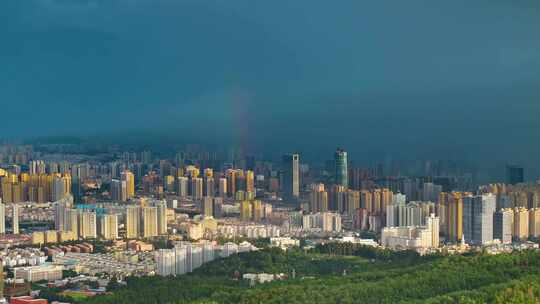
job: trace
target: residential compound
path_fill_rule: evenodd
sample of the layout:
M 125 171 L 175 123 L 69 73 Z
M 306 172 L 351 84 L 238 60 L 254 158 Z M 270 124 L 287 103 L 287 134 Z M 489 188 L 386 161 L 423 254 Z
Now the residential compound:
M 148 238 L 166 234 L 167 233 L 166 214 L 167 207 L 165 202 L 161 201 L 150 201 L 142 200 L 131 205 L 121 206 L 112 205 L 107 206 L 101 205 L 78 205 L 74 206 L 72 196 L 68 196 L 63 199 L 54 203 L 55 213 L 55 226 L 58 231 L 70 232 L 77 238 L 83 239 L 92 238 L 100 238 L 110 240 L 120 238 L 119 231 L 120 219 L 122 219 L 125 230 L 125 237 L 130 238 Z
M 409 226 L 389 227 L 383 228 L 381 238 L 381 245 L 395 249 L 413 249 L 422 252 L 426 250 L 438 248 L 440 244 L 439 237 L 439 218 L 432 214 L 425 218 L 425 226 Z
M 244 242 L 240 244 L 230 243 L 226 243 L 222 246 L 218 246 L 214 243 L 210 242 L 193 243 L 185 242 L 181 242 L 172 249 L 162 249 L 157 251 L 155 258 L 157 266 L 156 270 L 156 274 L 163 276 L 176 275 L 180 275 L 192 272 L 204 264 L 218 258 L 224 258 L 234 254 L 256 250 L 250 243 Z

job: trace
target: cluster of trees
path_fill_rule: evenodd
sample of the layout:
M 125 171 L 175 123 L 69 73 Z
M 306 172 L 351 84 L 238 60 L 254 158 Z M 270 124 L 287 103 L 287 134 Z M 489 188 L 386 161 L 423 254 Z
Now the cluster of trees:
M 359 244 L 355 244 L 347 242 L 329 242 L 331 243 L 319 244 L 311 250 L 311 252 L 331 255 L 352 256 L 357 256 L 369 259 L 392 262 L 403 262 L 414 263 L 434 257 L 435 256 L 421 257 L 416 251 L 410 250 L 396 251 L 388 249 L 378 248 Z
M 292 249 L 286 252 L 274 247 L 258 251 L 238 254 L 225 259 L 220 259 L 205 265 L 194 272 L 194 275 L 209 276 L 220 276 L 229 277 L 235 273 L 268 273 L 279 274 L 281 273 L 291 275 L 294 270 L 297 277 L 306 276 L 315 276 L 340 274 L 345 270 L 352 270 L 368 267 L 369 261 L 359 258 L 346 258 L 338 256 L 319 254 L 306 253 L 298 249 Z
M 239 243 L 246 241 L 258 248 L 266 248 L 270 246 L 270 238 L 257 238 L 255 239 L 244 237 L 228 238 L 222 237 L 220 237 L 215 239 L 215 240 L 218 244 L 222 245 L 228 242 Z
M 126 287 L 119 287 L 111 294 L 88 299 L 85 303 L 225 303 L 432 303 L 442 304 L 451 303 L 538 303 L 540 299 L 540 252 L 533 251 L 496 255 L 479 254 L 466 256 L 439 256 L 421 257 L 410 252 L 394 252 L 352 245 L 329 244 L 316 247 L 311 253 L 295 250 L 284 252 L 278 249 L 267 249 L 256 252 L 247 253 L 206 264 L 194 273 L 174 278 L 149 277 L 128 279 Z M 232 279 L 239 274 L 250 272 L 284 273 L 290 275 L 293 268 L 296 274 L 295 278 L 250 287 L 240 280 Z

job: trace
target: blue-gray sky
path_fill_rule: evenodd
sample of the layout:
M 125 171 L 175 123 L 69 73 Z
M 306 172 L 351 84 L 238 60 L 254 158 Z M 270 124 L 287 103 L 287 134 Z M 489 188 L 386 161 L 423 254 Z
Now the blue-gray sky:
M 306 153 L 329 153 L 338 145 L 346 148 L 358 159 L 397 158 L 446 158 L 524 162 L 531 168 L 540 168 L 540 2 L 535 0 L 371 1 L 345 0 L 338 1 L 300 0 L 291 1 L 213 0 L 1 0 L 0 5 L 0 96 L 2 125 L 0 137 L 131 132 L 146 130 L 203 142 L 230 141 L 259 150 L 300 150 Z

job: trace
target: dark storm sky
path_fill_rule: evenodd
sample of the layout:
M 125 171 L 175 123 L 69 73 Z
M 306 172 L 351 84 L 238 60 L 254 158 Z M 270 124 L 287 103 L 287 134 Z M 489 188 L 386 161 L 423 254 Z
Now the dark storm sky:
M 338 145 L 346 148 L 358 159 L 382 159 L 449 158 L 522 162 L 531 167 L 540 168 L 540 2 L 535 0 L 370 1 L 356 0 L 323 1 L 313 0 L 261 1 L 243 0 L 1 0 L 0 5 L 0 96 L 2 124 L 0 137 L 77 134 L 134 133 L 143 130 L 187 140 L 205 142 L 230 142 L 261 151 L 299 150 L 307 154 L 330 153 Z

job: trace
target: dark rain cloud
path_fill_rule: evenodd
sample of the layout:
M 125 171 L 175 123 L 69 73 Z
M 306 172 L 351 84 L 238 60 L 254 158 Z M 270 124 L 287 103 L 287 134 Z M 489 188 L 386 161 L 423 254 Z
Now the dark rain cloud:
M 435 158 L 451 157 L 497 164 L 510 160 L 524 163 L 533 168 L 539 168 L 540 96 L 540 41 L 537 36 L 540 28 L 540 4 L 533 0 L 511 1 L 494 0 L 468 1 L 332 1 L 118 0 L 8 0 L 0 2 L 0 98 L 3 122 L 0 137 L 73 134 L 97 134 L 149 130 L 199 142 L 230 142 L 256 150 L 277 153 L 287 150 L 300 150 L 314 159 L 323 158 L 339 145 L 347 148 L 356 160 Z

